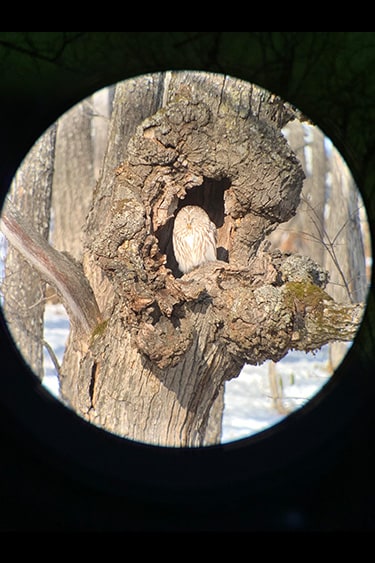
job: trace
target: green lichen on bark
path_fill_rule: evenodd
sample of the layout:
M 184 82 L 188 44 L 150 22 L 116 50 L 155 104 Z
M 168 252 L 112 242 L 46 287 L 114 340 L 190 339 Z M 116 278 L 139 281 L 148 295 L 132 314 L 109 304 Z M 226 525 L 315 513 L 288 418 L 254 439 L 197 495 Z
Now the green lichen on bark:
M 108 325 L 109 320 L 105 320 L 97 325 L 93 331 L 91 336 L 91 340 L 90 347 L 94 342 L 94 341 L 101 337 L 102 337 L 106 330 Z
M 316 350 L 328 342 L 341 341 L 349 342 L 353 340 L 361 322 L 364 308 L 363 304 L 354 305 L 342 303 L 337 303 L 321 288 L 309 282 L 288 282 L 283 286 L 284 302 L 286 307 L 293 310 L 293 317 L 292 348 L 297 350 L 312 351 Z
M 294 281 L 292 282 L 287 282 L 283 287 L 284 301 L 290 308 L 296 307 L 298 310 L 298 305 L 303 306 L 307 310 L 311 309 L 316 310 L 321 310 L 324 302 L 334 301 L 323 289 L 312 283 L 308 282 L 300 282 Z

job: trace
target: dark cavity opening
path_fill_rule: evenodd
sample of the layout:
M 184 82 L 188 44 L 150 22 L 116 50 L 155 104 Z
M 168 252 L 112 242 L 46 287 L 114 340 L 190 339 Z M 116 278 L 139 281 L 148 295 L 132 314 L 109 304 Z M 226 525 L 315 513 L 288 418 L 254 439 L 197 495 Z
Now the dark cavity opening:
M 180 199 L 173 217 L 164 225 L 157 230 L 155 234 L 158 239 L 160 251 L 167 256 L 167 261 L 166 266 L 171 270 L 175 277 L 182 277 L 173 252 L 172 235 L 174 222 L 174 218 L 180 209 L 187 205 L 198 205 L 204 209 L 215 224 L 218 230 L 218 237 L 217 254 L 218 260 L 229 261 L 229 253 L 228 255 L 229 241 L 225 240 L 226 227 L 224 208 L 224 192 L 230 188 L 230 181 L 226 178 L 219 180 L 205 178 L 202 184 L 188 190 L 184 199 Z

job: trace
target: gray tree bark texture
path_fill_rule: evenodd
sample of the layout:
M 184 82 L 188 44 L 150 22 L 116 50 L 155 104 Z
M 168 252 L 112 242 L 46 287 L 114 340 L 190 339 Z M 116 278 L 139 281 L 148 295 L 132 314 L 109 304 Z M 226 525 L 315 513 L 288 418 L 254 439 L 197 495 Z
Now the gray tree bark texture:
M 58 120 L 53 179 L 52 202 L 52 213 L 53 219 L 52 242 L 55 249 L 69 252 L 76 260 L 82 260 L 84 229 L 94 190 L 102 169 L 103 159 L 107 144 L 108 127 L 111 103 L 110 102 L 111 88 L 107 88 L 98 92 L 72 108 L 68 111 Z
M 43 335 L 45 284 L 38 271 L 26 261 L 24 257 L 11 245 L 8 250 L 5 262 L 5 275 L 1 290 L 3 297 L 3 310 L 14 340 L 25 359 L 37 376 L 42 379 L 44 374 L 43 365 Z M 28 218 L 34 229 L 43 239 L 47 240 L 49 235 L 50 219 L 50 210 L 52 187 L 56 127 L 52 126 L 34 145 L 22 163 L 12 183 L 9 194 L 9 200 L 16 202 L 17 209 Z M 5 201 L 4 208 L 5 213 L 8 205 Z
M 280 223 L 287 221 L 296 213 L 304 178 L 302 167 L 280 131 L 288 121 L 300 115 L 274 95 L 245 82 L 220 75 L 190 72 L 165 73 L 133 79 L 117 86 L 109 132 L 109 141 L 101 175 L 95 190 L 86 225 L 81 274 L 75 273 L 90 284 L 96 303 L 89 309 L 86 329 L 72 317 L 72 329 L 61 370 L 60 387 L 63 400 L 82 417 L 108 431 L 137 441 L 166 446 L 200 446 L 220 442 L 222 397 L 225 381 L 237 376 L 245 363 L 256 365 L 268 359 L 279 361 L 290 349 L 313 350 L 332 340 L 352 340 L 359 326 L 364 306 L 336 303 L 324 290 L 328 280 L 327 273 L 310 258 L 270 250 L 266 238 Z M 187 203 L 202 206 L 218 229 L 218 259 L 181 276 L 174 256 L 171 241 L 175 213 Z
M 54 224 L 52 234 L 52 242 L 56 249 L 69 252 L 77 261 L 82 259 L 82 244 L 83 230 L 95 185 L 94 166 L 94 154 L 91 134 L 92 112 L 92 104 L 90 98 L 72 108 L 61 117 L 58 122 L 56 142 L 55 167 L 53 178 L 53 195 L 52 199 Z

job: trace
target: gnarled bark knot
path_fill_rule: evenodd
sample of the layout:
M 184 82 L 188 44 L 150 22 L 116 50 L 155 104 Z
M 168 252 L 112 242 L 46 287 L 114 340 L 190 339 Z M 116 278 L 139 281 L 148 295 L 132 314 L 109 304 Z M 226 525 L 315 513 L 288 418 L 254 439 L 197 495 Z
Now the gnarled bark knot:
M 224 347 L 236 362 L 260 363 L 267 359 L 280 360 L 290 348 L 313 349 L 320 346 L 310 329 L 317 324 L 306 323 L 307 317 L 318 314 L 322 323 L 330 308 L 330 298 L 324 291 L 328 274 L 307 259 L 290 257 L 277 253 L 269 254 L 260 245 L 268 233 L 295 214 L 299 201 L 304 172 L 280 131 L 269 122 L 236 111 L 233 101 L 224 97 L 216 110 L 200 100 L 199 95 L 187 88 L 164 108 L 139 125 L 128 146 L 128 159 L 117 169 L 112 188 L 112 217 L 104 231 L 91 245 L 97 261 L 110 279 L 123 306 L 123 312 L 138 348 L 152 363 L 163 369 L 177 365 L 189 350 L 200 342 L 195 353 L 198 359 L 211 342 Z M 181 277 L 171 245 L 174 216 L 183 205 L 202 206 L 216 226 L 218 234 L 218 261 L 204 265 Z M 326 338 L 341 339 L 333 325 Z M 352 337 L 358 325 L 355 321 L 352 331 L 345 338 Z

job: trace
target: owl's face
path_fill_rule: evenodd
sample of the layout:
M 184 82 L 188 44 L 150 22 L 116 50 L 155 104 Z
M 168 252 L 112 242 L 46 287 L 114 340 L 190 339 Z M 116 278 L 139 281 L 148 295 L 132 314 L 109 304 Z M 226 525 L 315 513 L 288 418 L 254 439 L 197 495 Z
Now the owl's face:
M 177 221 L 187 229 L 193 229 L 195 225 L 195 227 L 199 227 L 203 225 L 209 225 L 210 221 L 208 214 L 204 210 L 198 206 L 189 205 L 182 208 L 178 213 L 175 221 Z

